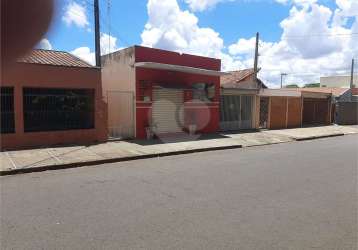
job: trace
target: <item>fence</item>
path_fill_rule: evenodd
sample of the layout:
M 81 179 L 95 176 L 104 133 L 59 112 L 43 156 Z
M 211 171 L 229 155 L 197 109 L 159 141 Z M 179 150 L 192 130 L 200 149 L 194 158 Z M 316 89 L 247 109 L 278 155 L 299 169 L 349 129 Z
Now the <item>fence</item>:
M 358 102 L 338 102 L 336 108 L 336 118 L 337 124 L 342 125 L 357 125 L 358 123 Z

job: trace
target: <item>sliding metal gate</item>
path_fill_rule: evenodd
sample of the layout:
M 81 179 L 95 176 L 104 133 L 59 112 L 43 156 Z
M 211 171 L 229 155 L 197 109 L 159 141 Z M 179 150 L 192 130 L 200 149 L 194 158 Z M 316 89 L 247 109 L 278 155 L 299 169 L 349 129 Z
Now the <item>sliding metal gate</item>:
M 253 96 L 249 95 L 221 95 L 220 112 L 220 127 L 222 131 L 231 131 L 248 129 L 252 129 L 253 117 L 252 110 L 253 112 Z

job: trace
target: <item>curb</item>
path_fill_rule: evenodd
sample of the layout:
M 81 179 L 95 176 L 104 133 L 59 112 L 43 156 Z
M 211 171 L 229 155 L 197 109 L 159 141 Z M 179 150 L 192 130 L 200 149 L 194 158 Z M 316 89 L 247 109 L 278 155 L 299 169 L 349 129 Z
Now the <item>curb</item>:
M 51 170 L 57 170 L 75 168 L 104 164 L 128 161 L 161 157 L 170 156 L 189 154 L 203 152 L 225 150 L 242 148 L 242 145 L 231 145 L 229 146 L 221 146 L 215 147 L 194 149 L 169 152 L 134 156 L 113 158 L 110 159 L 96 160 L 84 162 L 79 162 L 64 164 L 43 166 L 39 167 L 32 167 L 21 169 L 15 169 L 0 171 L 0 176 L 14 175 L 21 174 L 37 172 L 41 172 Z
M 342 133 L 338 133 L 336 134 L 325 135 L 319 136 L 313 136 L 307 137 L 297 138 L 293 138 L 297 141 L 303 141 L 312 140 L 326 138 L 334 137 L 343 136 L 346 134 Z

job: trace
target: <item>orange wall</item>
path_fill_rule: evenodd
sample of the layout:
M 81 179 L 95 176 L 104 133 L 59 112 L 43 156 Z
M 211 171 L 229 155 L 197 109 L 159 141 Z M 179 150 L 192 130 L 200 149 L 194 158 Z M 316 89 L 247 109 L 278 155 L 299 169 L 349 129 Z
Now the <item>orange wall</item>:
M 99 141 L 105 141 L 107 138 L 107 107 L 102 99 L 101 76 L 100 69 L 94 68 L 89 68 L 69 67 L 46 65 L 18 63 L 13 65 L 10 70 L 6 72 L 2 71 L 1 82 L 1 86 L 10 86 L 14 88 L 15 124 L 15 134 L 1 134 L 1 149 L 6 149 L 30 147 L 72 143 L 81 144 L 89 143 Z M 63 88 L 89 89 L 95 89 L 95 128 L 93 129 L 40 132 L 33 132 L 25 133 L 23 123 L 23 100 L 22 91 L 23 87 Z

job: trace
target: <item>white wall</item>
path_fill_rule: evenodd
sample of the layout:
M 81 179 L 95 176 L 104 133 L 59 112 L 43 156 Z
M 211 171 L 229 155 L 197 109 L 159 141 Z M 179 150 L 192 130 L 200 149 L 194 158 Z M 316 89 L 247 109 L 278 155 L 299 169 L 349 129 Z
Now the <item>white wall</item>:
M 336 87 L 349 88 L 350 86 L 350 76 L 330 76 L 328 77 L 321 77 L 320 80 L 320 86 L 323 87 Z M 354 80 L 353 84 L 357 87 L 358 87 L 358 75 L 354 75 Z

